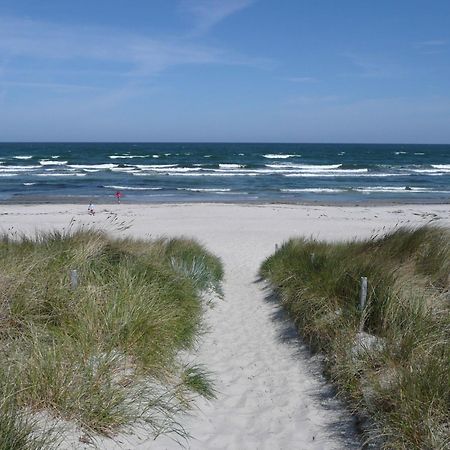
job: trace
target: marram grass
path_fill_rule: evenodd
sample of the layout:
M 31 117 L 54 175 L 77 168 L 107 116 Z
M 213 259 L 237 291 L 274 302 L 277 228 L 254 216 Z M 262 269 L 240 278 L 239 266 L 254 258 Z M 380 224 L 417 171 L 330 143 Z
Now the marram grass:
M 314 350 L 322 352 L 326 355 L 327 373 L 347 398 L 359 416 L 366 419 L 366 438 L 378 447 L 389 449 L 450 449 L 450 333 L 449 289 L 450 277 L 450 230 L 427 226 L 416 229 L 402 228 L 388 234 L 363 241 L 340 243 L 329 243 L 300 238 L 290 240 L 264 262 L 261 268 L 261 275 L 271 282 L 302 334 Z M 360 279 L 363 275 L 368 278 L 368 294 L 366 308 L 360 312 L 359 305 Z
M 40 448 L 41 442 L 33 431 L 33 412 L 43 411 L 57 419 L 75 421 L 89 433 L 110 434 L 137 421 L 149 423 L 155 433 L 172 432 L 183 436 L 188 433 L 177 423 L 177 413 L 188 409 L 193 393 L 212 398 L 214 391 L 207 374 L 200 366 L 186 367 L 177 360 L 178 351 L 192 347 L 200 330 L 202 311 L 201 292 L 207 290 L 220 290 L 222 267 L 219 260 L 194 241 L 183 239 L 163 239 L 149 242 L 130 239 L 112 239 L 101 231 L 82 231 L 43 233 L 32 238 L 0 236 L 0 351 L 2 355 L 2 369 L 0 373 L 0 449 Z M 70 277 L 70 270 L 78 270 L 78 286 L 73 288 Z

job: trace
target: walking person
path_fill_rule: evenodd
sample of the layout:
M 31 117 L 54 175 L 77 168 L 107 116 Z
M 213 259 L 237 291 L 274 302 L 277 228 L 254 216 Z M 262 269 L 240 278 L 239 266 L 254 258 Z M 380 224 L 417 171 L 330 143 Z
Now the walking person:
M 88 206 L 88 214 L 91 215 L 95 215 L 95 211 L 94 206 L 92 202 L 90 202 Z
M 116 200 L 117 198 L 117 203 L 121 204 L 120 203 L 120 200 L 123 195 L 120 191 L 117 191 L 115 194 Z

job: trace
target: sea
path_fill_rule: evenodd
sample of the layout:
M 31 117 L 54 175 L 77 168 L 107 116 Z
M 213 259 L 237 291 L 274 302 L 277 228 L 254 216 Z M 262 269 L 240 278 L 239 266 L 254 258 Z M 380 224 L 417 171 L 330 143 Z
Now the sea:
M 116 192 L 121 191 L 123 202 L 277 202 L 340 204 L 450 202 L 450 145 L 301 144 L 201 143 L 0 143 L 0 203 L 114 201 Z

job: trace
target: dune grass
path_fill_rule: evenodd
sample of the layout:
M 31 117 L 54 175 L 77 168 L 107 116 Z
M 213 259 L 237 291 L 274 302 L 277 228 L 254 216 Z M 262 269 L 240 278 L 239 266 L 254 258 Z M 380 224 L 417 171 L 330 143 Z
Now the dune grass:
M 40 442 L 33 431 L 33 413 L 43 411 L 55 418 L 75 422 L 91 434 L 99 433 L 109 435 L 132 423 L 147 422 L 155 433 L 172 432 L 185 437 L 187 433 L 177 422 L 177 414 L 187 409 L 194 393 L 211 398 L 215 394 L 208 375 L 200 366 L 184 366 L 176 358 L 180 350 L 192 348 L 200 329 L 202 312 L 201 293 L 208 290 L 220 291 L 222 268 L 220 261 L 197 243 L 186 239 L 162 239 L 149 242 L 130 239 L 112 239 L 101 231 L 81 230 L 65 233 L 56 232 L 40 234 L 34 237 L 0 236 L 0 351 L 2 355 L 2 368 L 0 375 L 0 448 L 39 448 Z M 76 269 L 78 274 L 78 287 L 71 286 L 70 271 Z
M 419 229 L 401 228 L 388 234 L 361 241 L 341 243 L 329 243 L 300 238 L 290 240 L 264 262 L 260 271 L 262 276 L 271 282 L 298 327 L 299 331 L 311 345 L 312 349 L 325 354 L 327 373 L 350 402 L 357 414 L 366 421 L 365 431 L 367 439 L 382 448 L 397 449 L 442 449 L 450 447 L 450 322 L 449 300 L 450 268 L 450 230 L 427 226 Z M 366 306 L 362 312 L 359 308 L 360 279 L 363 275 L 368 278 L 368 294 Z

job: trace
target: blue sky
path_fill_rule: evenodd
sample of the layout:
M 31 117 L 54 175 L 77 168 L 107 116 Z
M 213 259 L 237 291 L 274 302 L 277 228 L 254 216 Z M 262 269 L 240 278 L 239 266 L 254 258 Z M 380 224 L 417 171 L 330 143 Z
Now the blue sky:
M 245 142 L 361 142 L 450 143 L 450 2 L 446 0 L 94 0 L 0 0 L 0 141 L 222 141 Z

